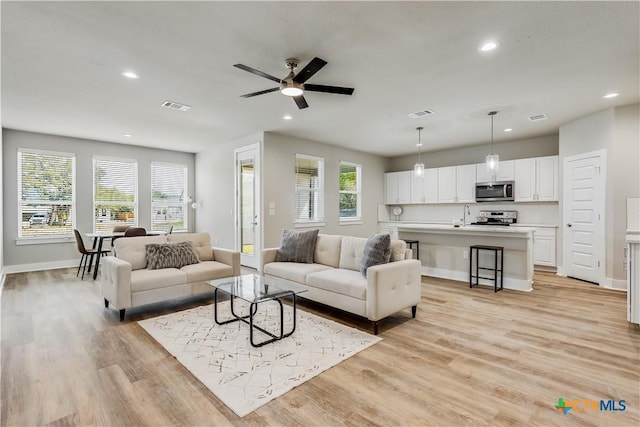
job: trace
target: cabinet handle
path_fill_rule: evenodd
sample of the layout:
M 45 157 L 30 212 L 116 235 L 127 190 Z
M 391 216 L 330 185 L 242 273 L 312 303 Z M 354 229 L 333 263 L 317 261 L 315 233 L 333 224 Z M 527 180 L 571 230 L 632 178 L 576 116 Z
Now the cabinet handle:
M 567 227 L 571 228 L 572 226 L 572 224 L 571 223 L 567 223 Z

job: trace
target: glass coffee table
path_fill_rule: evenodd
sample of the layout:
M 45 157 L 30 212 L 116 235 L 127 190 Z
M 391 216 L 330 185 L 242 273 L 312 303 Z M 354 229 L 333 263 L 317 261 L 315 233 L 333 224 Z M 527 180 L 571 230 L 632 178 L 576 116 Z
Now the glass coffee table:
M 208 281 L 206 283 L 215 288 L 214 295 L 214 318 L 216 323 L 220 325 L 241 321 L 249 325 L 250 341 L 252 346 L 259 347 L 287 337 L 294 333 L 296 326 L 296 295 L 306 291 L 306 288 L 295 282 L 279 278 L 262 276 L 257 274 L 248 274 L 239 276 Z M 279 334 L 270 332 L 254 323 L 254 318 L 258 309 L 258 304 L 275 300 L 279 306 Z M 218 292 L 223 292 L 229 295 L 232 318 L 220 321 L 218 317 Z M 291 330 L 286 333 L 284 331 L 284 319 L 282 298 L 291 298 L 293 311 L 292 316 L 293 322 Z M 250 304 L 248 315 L 240 315 L 235 312 L 234 301 L 237 297 Z M 253 338 L 255 329 L 271 337 L 263 341 L 256 343 Z

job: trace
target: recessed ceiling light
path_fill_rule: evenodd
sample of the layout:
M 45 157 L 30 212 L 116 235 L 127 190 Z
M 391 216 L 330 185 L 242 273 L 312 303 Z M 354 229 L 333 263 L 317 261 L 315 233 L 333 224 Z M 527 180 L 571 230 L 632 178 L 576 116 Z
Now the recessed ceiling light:
M 418 147 L 420 147 L 424 144 L 420 143 L 417 143 L 416 146 Z
M 137 74 L 131 71 L 124 71 L 120 74 L 123 76 L 130 79 L 138 79 L 139 77 Z
M 133 137 L 132 136 L 131 134 L 125 134 L 122 136 L 129 138 Z
M 292 120 L 292 116 L 287 114 L 288 115 L 284 115 L 282 118 L 285 120 Z
M 480 51 L 489 51 L 493 50 L 498 47 L 497 43 L 493 42 L 487 42 L 480 47 Z
M 506 128 L 505 130 L 504 128 L 504 132 L 510 132 L 514 129 L 510 128 Z
M 612 98 L 616 97 L 620 95 L 620 93 L 616 92 L 611 92 L 613 93 L 609 93 L 603 96 L 603 98 Z

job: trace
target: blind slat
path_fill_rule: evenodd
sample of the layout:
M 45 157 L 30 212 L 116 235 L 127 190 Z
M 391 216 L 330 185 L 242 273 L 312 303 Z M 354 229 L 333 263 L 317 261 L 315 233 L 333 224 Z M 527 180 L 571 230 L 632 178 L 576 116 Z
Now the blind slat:
M 99 158 L 94 157 L 93 162 L 94 197 L 94 218 L 93 223 L 94 231 L 111 231 L 115 225 L 137 225 L 137 163 L 126 160 Z

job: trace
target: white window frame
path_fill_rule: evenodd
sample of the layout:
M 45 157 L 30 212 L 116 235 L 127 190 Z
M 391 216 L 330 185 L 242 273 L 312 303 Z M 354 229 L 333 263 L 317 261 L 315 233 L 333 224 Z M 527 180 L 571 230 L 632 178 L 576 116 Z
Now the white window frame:
M 154 177 L 153 172 L 155 166 L 173 167 L 177 169 L 184 169 L 184 189 L 182 197 L 182 201 L 179 205 L 182 206 L 184 215 L 183 222 L 183 228 L 174 228 L 173 231 L 188 231 L 189 227 L 188 216 L 189 216 L 188 205 L 189 196 L 188 195 L 188 180 L 189 172 L 188 165 L 183 164 L 160 162 L 152 162 L 150 170 L 150 187 L 151 211 L 150 222 L 152 231 L 164 231 L 166 227 L 154 229 L 154 223 L 153 219 L 155 210 L 154 205 L 153 191 L 154 189 Z M 171 202 L 166 204 L 177 206 L 179 203 Z
M 357 223 L 362 223 L 362 165 L 360 164 L 344 161 L 340 161 L 338 169 L 338 215 L 340 224 Z M 356 191 L 352 191 L 340 190 L 339 176 L 342 166 L 350 166 L 356 168 Z M 340 194 L 356 194 L 356 217 L 340 217 Z
M 76 173 L 76 153 L 71 153 L 43 150 L 24 148 L 18 148 L 17 153 L 17 190 L 18 233 L 16 241 L 17 245 L 24 244 L 32 244 L 49 243 L 66 242 L 75 239 L 73 231 L 76 227 L 76 212 L 77 206 L 76 202 L 77 196 Z M 22 229 L 23 219 L 22 178 L 22 153 L 37 154 L 70 158 L 72 162 L 71 178 L 72 184 L 72 201 L 44 201 L 38 200 L 33 203 L 56 205 L 67 204 L 71 204 L 71 227 L 68 232 L 64 233 L 32 236 L 25 236 Z
M 136 159 L 120 158 L 94 155 L 92 159 L 92 190 L 93 194 L 92 201 L 92 207 L 91 218 L 93 232 L 96 233 L 96 220 L 95 213 L 97 204 L 104 205 L 112 204 L 117 205 L 126 204 L 122 202 L 117 202 L 101 201 L 96 204 L 96 190 L 95 161 L 98 160 L 125 163 L 130 163 L 134 165 L 134 180 L 135 178 L 134 187 L 134 200 L 133 204 L 134 212 L 134 221 L 133 226 L 138 226 L 139 216 L 139 209 L 138 205 L 139 201 L 138 192 L 138 163 Z
M 302 154 L 295 154 L 294 173 L 294 223 L 295 227 L 305 227 L 324 226 L 324 172 L 325 158 Z M 309 191 L 296 188 L 297 181 L 298 159 L 302 159 L 316 161 L 318 162 L 318 186 L 316 190 L 317 200 L 316 217 L 308 219 L 301 219 L 297 218 L 296 205 L 297 194 L 302 191 Z

